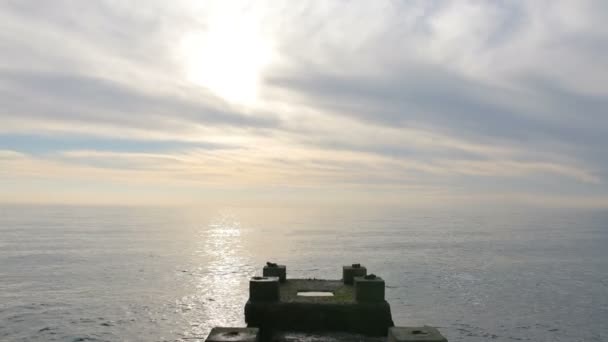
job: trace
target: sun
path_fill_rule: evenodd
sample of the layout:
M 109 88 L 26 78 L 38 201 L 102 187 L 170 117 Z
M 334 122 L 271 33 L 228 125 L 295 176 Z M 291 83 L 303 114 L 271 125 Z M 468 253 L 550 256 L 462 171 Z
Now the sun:
M 256 26 L 251 23 L 242 22 L 238 24 L 231 21 L 224 23 L 220 23 L 210 26 L 208 30 L 186 34 L 181 43 L 185 74 L 187 80 L 208 90 L 228 102 L 243 105 L 253 105 L 257 100 L 263 70 L 270 63 L 273 56 L 271 43 L 260 34 Z

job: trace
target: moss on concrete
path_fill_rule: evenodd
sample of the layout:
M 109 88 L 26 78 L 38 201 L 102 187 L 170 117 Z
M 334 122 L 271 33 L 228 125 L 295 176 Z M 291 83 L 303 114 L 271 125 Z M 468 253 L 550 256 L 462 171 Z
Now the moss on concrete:
M 297 303 L 342 304 L 355 303 L 354 294 L 354 289 L 352 286 L 344 285 L 342 281 L 336 280 L 299 279 L 289 279 L 280 285 L 280 301 L 286 303 Z M 297 293 L 302 291 L 331 292 L 335 295 L 334 296 L 326 297 L 308 297 L 298 296 Z

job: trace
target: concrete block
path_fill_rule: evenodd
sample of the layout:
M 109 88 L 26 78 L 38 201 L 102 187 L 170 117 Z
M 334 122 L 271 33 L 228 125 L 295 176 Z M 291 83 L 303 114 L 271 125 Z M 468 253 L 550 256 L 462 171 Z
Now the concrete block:
M 389 303 L 385 300 L 379 301 L 355 301 L 355 286 L 345 285 L 342 280 L 296 279 L 291 279 L 279 285 L 280 297 L 278 301 L 248 301 L 245 306 L 245 321 L 249 327 L 259 327 L 264 340 L 265 331 L 279 330 L 284 331 L 310 331 L 359 333 L 371 336 L 383 336 L 385 342 L 388 328 L 394 326 Z M 331 292 L 335 296 L 321 297 L 310 297 L 297 295 L 302 291 L 312 291 Z M 372 340 L 376 342 L 381 340 Z
M 268 277 L 278 277 L 280 282 L 282 283 L 286 281 L 286 266 L 284 265 L 279 265 L 272 263 L 267 263 L 267 264 L 263 269 L 263 276 Z
M 257 342 L 259 334 L 259 328 L 243 328 L 221 327 L 216 327 L 211 330 L 205 342 Z
M 365 267 L 359 264 L 354 264 L 347 266 L 343 266 L 343 280 L 344 284 L 352 285 L 354 281 L 354 277 L 362 277 L 367 275 L 367 271 Z
M 252 301 L 277 301 L 279 298 L 279 277 L 254 277 L 250 279 L 249 288 L 249 299 Z
M 385 283 L 383 279 L 372 274 L 364 277 L 354 277 L 355 297 L 356 301 L 359 302 L 372 301 L 370 302 L 380 301 L 384 301 L 385 297 Z
M 446 338 L 441 335 L 437 329 L 432 327 L 425 326 L 423 327 L 393 327 L 389 328 L 388 335 L 388 342 L 448 342 Z

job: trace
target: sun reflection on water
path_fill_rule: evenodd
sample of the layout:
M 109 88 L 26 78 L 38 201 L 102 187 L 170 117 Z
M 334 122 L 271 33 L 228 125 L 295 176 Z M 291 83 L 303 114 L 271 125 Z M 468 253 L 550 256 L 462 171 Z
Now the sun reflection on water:
M 246 249 L 244 236 L 246 232 L 236 214 L 229 212 L 222 212 L 205 227 L 202 227 L 198 235 L 197 247 L 195 251 L 195 259 L 200 265 L 197 269 L 195 281 L 196 294 L 190 298 L 183 298 L 183 305 L 195 307 L 196 316 L 190 318 L 191 330 L 184 334 L 190 342 L 193 336 L 204 338 L 212 326 L 234 326 L 243 325 L 243 310 L 244 304 L 247 299 L 247 280 L 253 271 L 251 259 Z

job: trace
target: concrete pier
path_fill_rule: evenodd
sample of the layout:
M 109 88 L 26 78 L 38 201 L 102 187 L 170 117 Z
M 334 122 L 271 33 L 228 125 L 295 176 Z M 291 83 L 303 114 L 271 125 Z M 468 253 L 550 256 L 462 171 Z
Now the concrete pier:
M 342 280 L 296 279 L 287 279 L 285 266 L 268 262 L 262 271 L 263 276 L 251 277 L 249 285 L 249 299 L 245 305 L 245 318 L 248 328 L 231 328 L 235 329 L 257 329 L 255 330 L 215 330 L 229 328 L 215 328 L 209 336 L 206 342 L 225 342 L 227 338 L 233 338 L 232 342 L 246 341 L 251 342 L 296 342 L 300 341 L 315 342 L 361 341 L 368 342 L 448 342 L 436 329 L 429 327 L 394 327 L 389 303 L 385 299 L 385 282 L 382 278 L 372 274 L 368 275 L 365 267 L 359 264 L 342 267 Z
M 363 334 L 373 336 L 386 336 L 388 328 L 394 326 L 389 305 L 384 298 L 384 282 L 381 278 L 374 276 L 356 277 L 356 275 L 365 275 L 367 271 L 365 267 L 358 264 L 343 267 L 343 280 L 289 279 L 282 283 L 272 283 L 278 286 L 278 299 L 268 292 L 275 291 L 275 287 L 260 289 L 262 285 L 266 286 L 270 282 L 265 279 L 253 278 L 250 284 L 250 298 L 245 307 L 245 321 L 249 327 L 257 327 L 264 331 L 271 330 L 294 331 L 338 331 Z M 269 274 L 268 269 L 277 270 L 277 266 L 267 265 L 263 270 Z M 348 281 L 352 276 L 355 286 Z M 314 294 L 309 297 L 308 293 Z
M 358 302 L 354 297 L 354 286 L 345 286 L 342 281 L 334 280 L 289 279 L 280 286 L 279 300 L 271 302 L 249 300 L 245 307 L 245 320 L 249 327 L 258 327 L 263 330 L 272 329 L 306 331 L 315 331 L 320 330 L 356 332 L 371 335 L 386 335 L 388 327 L 393 326 L 389 303 L 383 300 Z M 331 293 L 333 296 L 303 296 L 297 294 L 304 292 Z

